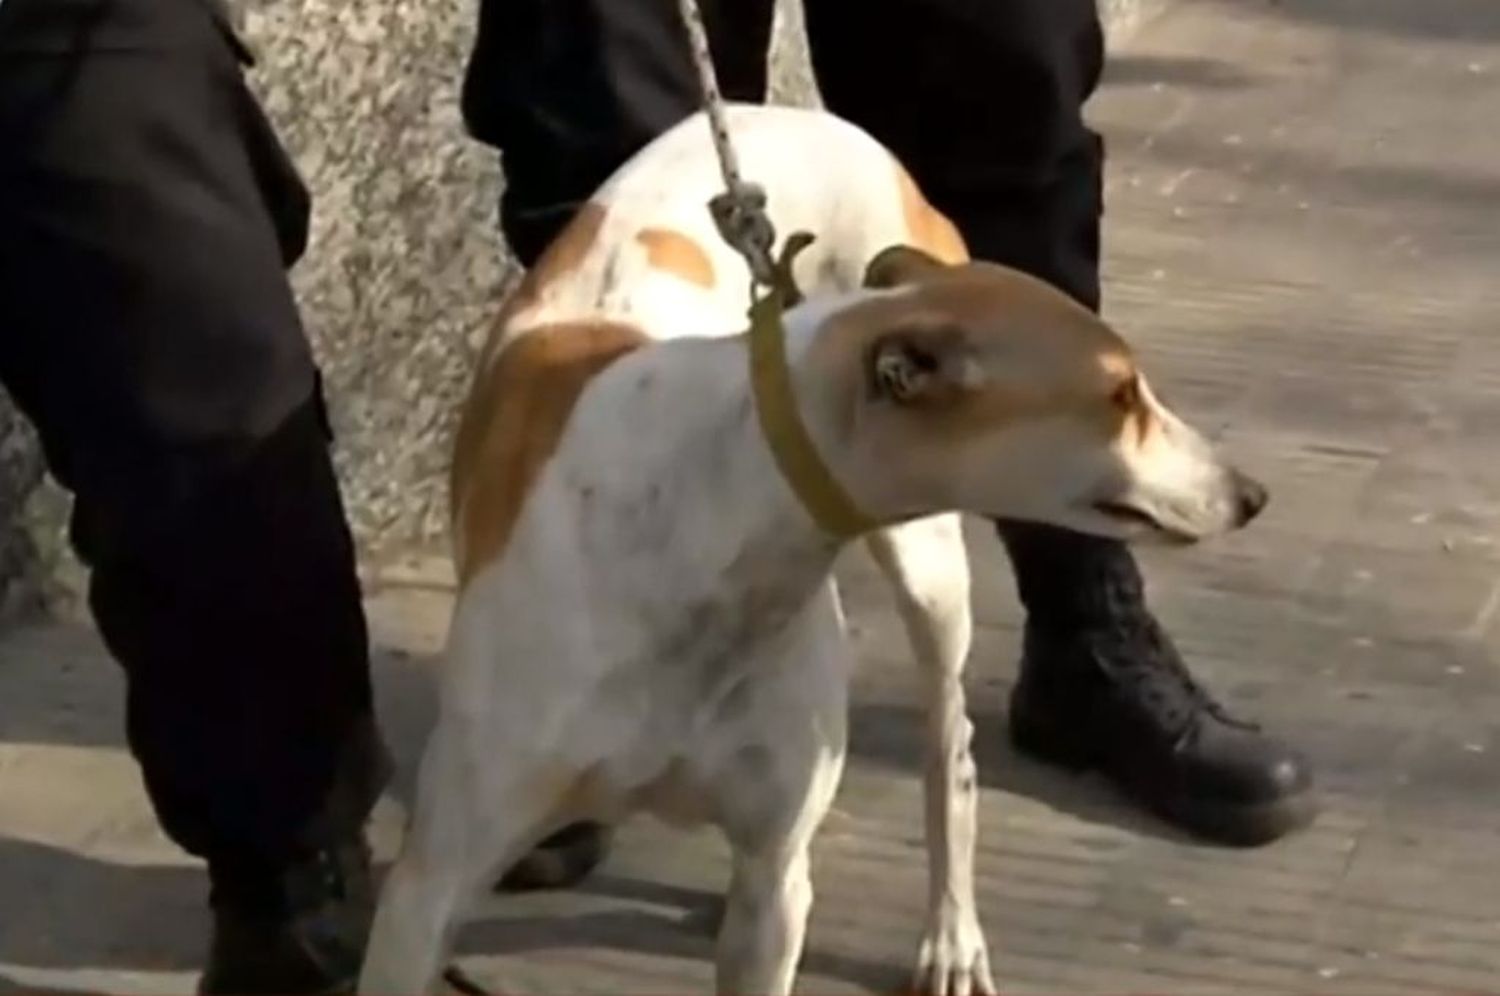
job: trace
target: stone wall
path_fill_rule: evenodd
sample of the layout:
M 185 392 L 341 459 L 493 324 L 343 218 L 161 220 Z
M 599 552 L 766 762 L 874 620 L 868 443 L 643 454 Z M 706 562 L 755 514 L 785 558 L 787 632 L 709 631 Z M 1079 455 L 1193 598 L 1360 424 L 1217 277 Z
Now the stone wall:
M 251 78 L 315 194 L 312 246 L 293 277 L 326 378 L 339 441 L 336 458 L 367 574 L 379 575 L 400 558 L 441 549 L 446 441 L 471 354 L 513 270 L 493 223 L 501 183 L 492 154 L 464 138 L 456 103 L 457 89 L 470 41 L 474 0 L 241 0 L 236 14 L 260 61 Z M 67 554 L 62 532 L 68 503 L 44 478 L 33 435 L 9 405 L 0 398 L 0 521 L 10 526 L 0 533 L 0 604 L 8 613 L 75 597 L 81 575 Z M 774 97 L 798 102 L 814 99 L 801 36 L 799 4 L 792 0 L 781 18 L 773 58 Z M 1112 29 L 1130 27 L 1141 8 L 1164 0 L 1100 0 Z

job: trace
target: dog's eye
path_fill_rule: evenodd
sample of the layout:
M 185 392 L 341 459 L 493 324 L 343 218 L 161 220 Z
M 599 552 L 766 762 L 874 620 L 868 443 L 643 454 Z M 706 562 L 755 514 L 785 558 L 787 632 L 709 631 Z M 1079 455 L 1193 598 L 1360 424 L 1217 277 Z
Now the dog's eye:
M 1127 413 L 1134 411 L 1139 405 L 1139 389 L 1137 376 L 1132 375 L 1117 387 L 1111 397 L 1111 402 L 1119 411 Z

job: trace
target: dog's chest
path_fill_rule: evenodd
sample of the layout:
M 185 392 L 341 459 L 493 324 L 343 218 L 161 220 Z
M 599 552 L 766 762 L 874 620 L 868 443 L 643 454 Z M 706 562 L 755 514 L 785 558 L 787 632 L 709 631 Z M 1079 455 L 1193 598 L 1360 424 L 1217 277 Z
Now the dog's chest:
M 658 722 L 646 725 L 634 751 L 622 754 L 611 763 L 619 797 L 627 810 L 648 812 L 671 825 L 686 827 L 722 822 L 726 811 L 747 800 L 779 795 L 778 787 L 787 777 L 783 746 L 787 726 L 798 726 L 828 698 L 816 662 L 794 653 L 744 662 L 744 666 L 725 668 L 726 680 L 716 694 L 665 710 Z
M 787 702 L 802 702 L 800 688 L 820 686 L 817 613 L 831 611 L 829 602 L 816 596 L 819 586 L 831 583 L 815 574 L 811 594 L 803 583 L 772 582 L 770 574 L 752 583 L 710 591 L 684 593 L 679 585 L 679 601 L 669 605 L 660 592 L 638 595 L 633 621 L 651 632 L 626 666 L 615 671 L 599 699 L 623 721 L 629 746 L 615 752 L 607 763 L 608 779 L 628 809 L 646 810 L 673 824 L 693 825 L 714 819 L 714 799 L 724 791 L 726 778 L 741 783 L 759 767 L 746 761 L 773 753 Z
M 807 592 L 787 589 L 768 579 L 746 586 L 727 585 L 727 591 L 703 593 L 665 611 L 655 635 L 655 656 L 666 665 L 700 675 L 700 687 L 709 693 L 734 671 L 736 662 L 768 640 L 780 638 L 807 602 Z

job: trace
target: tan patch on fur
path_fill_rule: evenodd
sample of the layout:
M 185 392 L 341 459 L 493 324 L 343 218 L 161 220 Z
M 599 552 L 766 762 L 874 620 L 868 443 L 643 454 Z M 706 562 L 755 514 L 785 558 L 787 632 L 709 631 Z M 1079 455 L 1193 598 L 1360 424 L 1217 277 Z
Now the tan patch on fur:
M 967 262 L 970 258 L 966 244 L 957 229 L 949 219 L 931 205 L 904 167 L 898 162 L 893 162 L 901 198 L 903 212 L 911 244 L 950 265 Z
M 589 201 L 579 208 L 569 223 L 549 245 L 503 304 L 480 356 L 480 370 L 484 369 L 492 360 L 509 327 L 529 310 L 541 302 L 547 289 L 556 282 L 572 274 L 580 265 L 594 245 L 607 215 L 606 207 Z
M 1132 357 L 1123 352 L 1106 353 L 1101 359 L 1101 363 L 1107 372 L 1123 381 L 1133 377 L 1135 373 L 1135 365 Z M 1097 323 L 1102 326 L 1106 323 L 1096 318 Z
M 502 553 L 532 485 L 560 442 L 577 401 L 589 381 L 616 360 L 650 341 L 643 331 L 633 326 L 607 322 L 581 322 L 538 327 L 507 344 L 475 383 L 460 423 L 449 481 L 454 527 L 462 538 L 457 569 L 461 587 L 481 568 Z
M 1130 431 L 1137 447 L 1144 447 L 1148 439 L 1158 427 L 1156 418 L 1143 393 L 1139 375 L 1130 364 L 1114 357 L 1112 362 L 1106 362 L 1105 367 L 1111 374 L 1119 378 L 1119 384 L 1111 400 L 1124 419 L 1124 427 Z
M 653 267 L 676 276 L 685 281 L 706 289 L 714 288 L 716 281 L 714 268 L 710 257 L 698 243 L 686 235 L 670 229 L 656 228 L 645 228 L 637 234 L 636 239 L 646 250 L 649 264 Z
M 1150 439 L 1159 428 L 1158 421 L 1152 412 L 1148 409 L 1141 407 L 1131 414 L 1131 420 L 1135 429 L 1136 445 L 1140 448 L 1145 448 L 1148 444 Z

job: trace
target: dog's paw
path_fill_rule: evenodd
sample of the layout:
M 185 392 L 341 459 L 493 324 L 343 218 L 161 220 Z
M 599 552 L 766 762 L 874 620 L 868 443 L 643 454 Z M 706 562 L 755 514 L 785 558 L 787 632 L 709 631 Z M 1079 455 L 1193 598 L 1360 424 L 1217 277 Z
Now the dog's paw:
M 914 991 L 925 996 L 996 996 L 997 991 L 991 975 L 986 942 L 976 916 L 971 913 L 967 915 L 958 914 L 935 917 L 920 947 L 914 981 Z

